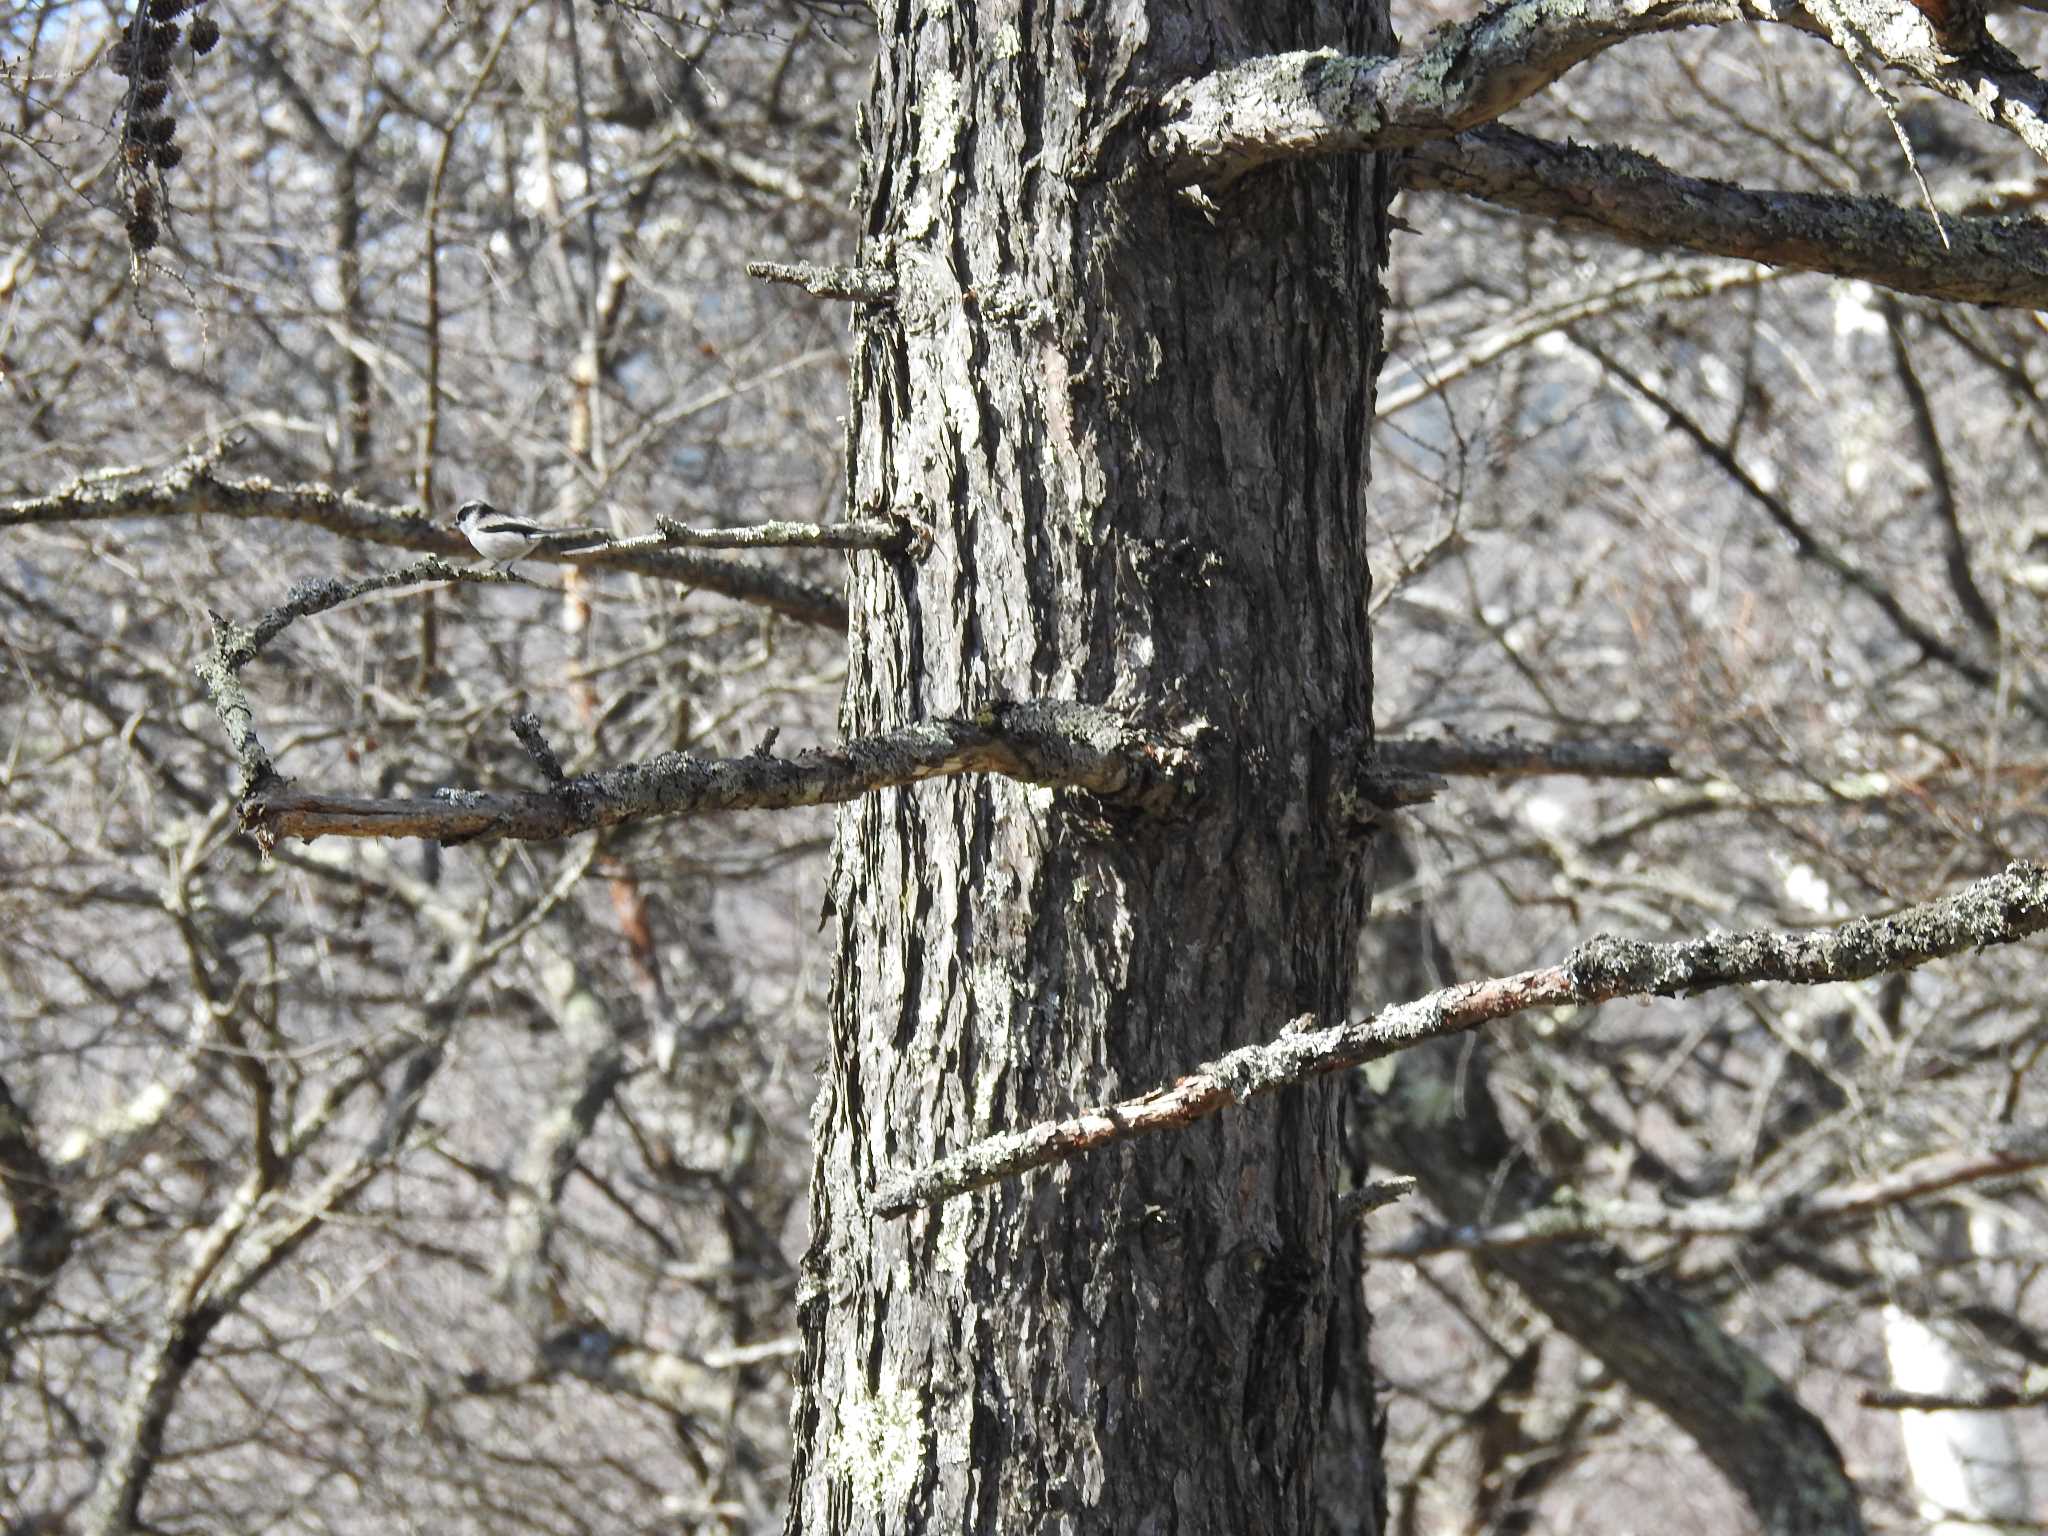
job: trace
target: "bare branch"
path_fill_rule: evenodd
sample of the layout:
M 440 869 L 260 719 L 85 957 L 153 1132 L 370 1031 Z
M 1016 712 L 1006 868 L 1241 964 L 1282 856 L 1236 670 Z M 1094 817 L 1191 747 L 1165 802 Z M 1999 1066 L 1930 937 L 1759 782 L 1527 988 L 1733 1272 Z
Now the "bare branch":
M 1929 657 L 1983 690 L 1997 690 L 2001 684 L 1999 670 L 1967 655 L 1933 627 L 1910 614 L 1891 588 L 1816 536 L 1785 499 L 1768 490 L 1745 470 L 1733 452 L 1714 438 L 1678 404 L 1599 347 L 1574 334 L 1573 343 L 1642 398 L 1662 411 L 1671 427 L 1686 437 L 1755 503 L 1790 540 L 1799 557 L 1813 561 L 1875 605 L 1897 633 Z M 2048 719 L 2048 701 L 2025 689 L 2015 691 L 2015 700 L 2038 718 Z
M 494 579 L 477 573 L 461 573 L 431 555 L 395 571 L 378 573 L 351 583 L 330 579 L 302 583 L 291 589 L 285 602 L 266 613 L 253 628 L 245 628 L 209 611 L 214 645 L 195 669 L 227 734 L 231 750 L 243 771 L 244 794 L 277 781 L 276 772 L 256 733 L 254 714 L 240 680 L 240 670 L 256 658 L 269 642 L 296 620 L 330 610 L 369 593 L 427 582 Z
M 678 752 L 572 779 L 551 778 L 548 790 L 514 795 L 444 788 L 435 798 L 366 799 L 287 790 L 259 739 L 239 672 L 292 623 L 373 592 L 431 580 L 502 579 L 455 571 L 431 555 L 406 567 L 346 583 L 331 579 L 302 583 L 248 629 L 214 615 L 214 646 L 197 668 L 244 774 L 242 824 L 268 846 L 287 836 L 425 837 L 447 842 L 502 839 L 550 839 L 655 816 L 840 803 L 875 789 L 968 772 L 995 772 L 1036 784 L 1088 791 L 1128 807 L 1162 814 L 1184 805 L 1195 790 L 1192 757 L 1184 747 L 1131 726 L 1120 716 L 1095 706 L 1057 701 L 996 704 L 967 719 L 936 721 L 784 760 L 763 750 L 735 760 L 702 760 Z M 514 726 L 532 754 L 537 721 Z
M 584 1323 L 561 1330 L 542 1342 L 540 1357 L 545 1368 L 574 1376 L 594 1385 L 689 1416 L 703 1416 L 716 1411 L 717 1374 L 690 1358 L 616 1334 L 600 1323 Z
M 519 714 L 512 722 L 512 730 L 546 781 L 551 785 L 559 787 L 566 782 L 566 775 L 555 752 L 546 739 L 539 717 L 531 712 Z
M 1518 350 L 1580 322 L 1623 311 L 1718 297 L 1732 290 L 1770 283 L 1775 274 L 1729 264 L 1689 262 L 1630 277 L 1604 272 L 1564 296 L 1540 295 L 1522 312 L 1492 324 L 1460 344 L 1455 352 L 1440 358 L 1425 353 L 1408 361 L 1406 372 L 1390 384 L 1384 377 L 1375 394 L 1375 416 L 1384 420 L 1440 393 L 1445 387 Z M 1476 136 L 1450 141 L 1453 149 Z M 1384 601 L 1384 593 L 1375 593 L 1375 607 Z M 1403 156 L 1404 168 L 1413 157 Z
M 641 539 L 623 541 L 608 547 L 626 549 L 675 545 L 708 548 L 809 548 L 897 552 L 909 548 L 915 532 L 907 522 L 883 519 L 849 520 L 824 524 L 778 521 L 738 528 L 691 528 L 664 517 L 655 519 L 660 534 Z
M 1561 965 L 1499 978 L 1455 984 L 1363 1020 L 1318 1028 L 1310 1015 L 1295 1019 L 1277 1040 L 1237 1050 L 1147 1094 L 1019 1131 L 992 1136 L 925 1167 L 882 1180 L 872 1195 L 873 1210 L 896 1216 L 1055 1162 L 1143 1135 L 1182 1127 L 1253 1097 L 1364 1063 L 1534 1007 L 1596 1003 L 1624 996 L 1677 996 L 1766 981 L 1814 984 L 1865 979 L 1971 949 L 2013 942 L 2048 928 L 2048 868 L 2015 861 L 2003 873 L 1977 881 L 1953 895 L 1877 919 L 1859 918 L 1833 928 L 1798 935 L 1762 930 L 1659 944 L 1599 935 L 1583 944 Z
M 1489 7 L 1465 24 L 1440 28 L 1416 52 L 1389 58 L 1350 57 L 1328 49 L 1258 58 L 1173 87 L 1163 98 L 1164 119 L 1151 145 L 1171 180 L 1215 190 L 1263 164 L 1337 153 L 1408 147 L 1489 123 L 1593 55 L 1632 37 L 1695 26 L 1774 17 L 1736 0 L 1521 0 Z
M 788 264 L 766 261 L 752 261 L 745 266 L 749 275 L 761 280 L 798 286 L 816 296 L 862 303 L 889 303 L 896 295 L 896 280 L 892 273 L 883 268 L 855 266 L 826 267 L 806 262 Z
M 79 1528 L 91 1536 L 122 1536 L 138 1527 L 140 1501 L 161 1461 L 163 1436 L 186 1380 L 216 1327 L 239 1308 L 253 1289 L 284 1263 L 333 1216 L 344 1212 L 401 1150 L 416 1126 L 425 1094 L 446 1061 L 448 1040 L 461 1014 L 456 1002 L 499 956 L 550 913 L 580 881 L 596 850 L 587 847 L 566 860 L 553 885 L 488 944 L 466 945 L 420 1005 L 418 1026 L 389 1051 L 373 1053 L 306 1112 L 278 1157 L 259 1158 L 215 1219 L 197 1235 L 133 1365 Z M 402 1059 L 403 1067 L 381 1107 L 375 1128 L 354 1154 L 337 1163 L 313 1187 L 292 1194 L 286 1184 L 296 1162 L 328 1127 L 345 1101 Z
M 1360 1219 L 1381 1208 L 1396 1203 L 1414 1193 L 1420 1184 L 1416 1177 L 1403 1175 L 1392 1178 L 1372 1181 L 1340 1198 L 1338 1205 L 1337 1220 L 1341 1222 Z
M 1753 21 L 1782 23 L 1824 36 L 1865 72 L 1873 60 L 1964 104 L 2048 160 L 2048 88 L 2008 52 L 1989 40 L 1964 58 L 1948 50 L 1919 11 L 1893 0 L 1829 0 L 1818 12 L 1769 0 L 1516 0 L 1487 8 L 1467 23 L 1440 28 L 1417 52 L 1390 58 L 1346 56 L 1329 49 L 1257 58 L 1173 87 L 1162 95 L 1163 120 L 1150 145 L 1170 181 L 1215 190 L 1262 165 L 1335 154 L 1411 147 L 1487 125 L 1585 60 L 1628 39 L 1697 26 Z
M 474 557 L 468 542 L 452 528 L 434 523 L 415 510 L 372 503 L 349 492 L 318 484 L 282 484 L 260 477 L 227 480 L 212 473 L 222 453 L 219 445 L 189 456 L 158 475 L 93 476 L 46 495 L 0 504 L 0 527 L 127 518 L 209 515 L 287 521 L 322 527 L 346 538 L 447 556 Z M 804 623 L 843 630 L 847 623 L 844 601 L 838 594 L 794 580 L 773 571 L 673 549 L 636 543 L 575 550 L 540 549 L 528 558 L 586 567 L 623 570 L 702 589 L 768 608 Z
M 1703 1201 L 1680 1205 L 1569 1201 L 1491 1225 L 1424 1230 L 1403 1241 L 1374 1248 L 1373 1257 L 1410 1259 L 1452 1251 L 1486 1251 L 1592 1239 L 1604 1240 L 1629 1231 L 1678 1236 L 1748 1236 L 1851 1220 L 1961 1186 L 2014 1177 L 2048 1165 L 2048 1138 L 2029 1132 L 2007 1137 L 1983 1149 L 1945 1152 L 1916 1160 L 1886 1174 L 1773 1199 L 1746 1201 Z
M 561 1300 L 553 1284 L 553 1243 L 561 1221 L 561 1196 L 578 1154 L 629 1068 L 620 1022 L 566 954 L 556 952 L 542 970 L 552 1012 L 571 1047 L 554 1090 L 528 1131 L 527 1142 L 507 1191 L 504 1244 L 493 1289 L 530 1330 L 545 1355 L 549 1325 Z
M 749 187 L 796 205 L 806 206 L 837 220 L 843 213 L 842 200 L 829 196 L 829 190 L 809 185 L 803 178 L 765 158 L 744 151 L 706 135 L 676 133 L 665 141 L 659 152 L 711 172 L 739 186 Z
M 1880 305 L 1902 394 L 1907 399 L 1915 444 L 1929 479 L 1933 508 L 1944 534 L 1944 559 L 1951 589 L 1963 613 L 1989 645 L 1998 646 L 2001 634 L 2000 620 L 1978 584 L 1971 568 L 1967 542 L 1962 528 L 1953 477 L 1929 396 L 1915 367 L 1906 334 L 1903 307 L 1887 296 Z
M 1865 1391 L 1858 1400 L 1863 1406 L 1881 1409 L 1924 1412 L 1969 1412 L 2002 1411 L 2032 1408 L 2048 1405 L 2048 1389 L 1987 1388 L 1977 1392 L 1957 1395 L 1889 1390 Z
M 1195 792 L 1195 763 L 1187 748 L 1133 727 L 1112 712 L 1085 704 L 1046 702 L 994 705 L 970 718 L 932 721 L 784 759 L 762 753 L 713 761 L 676 753 L 575 778 L 546 791 L 506 794 L 447 789 L 430 799 L 359 799 L 288 790 L 275 780 L 255 788 L 242 805 L 243 824 L 267 842 L 286 837 L 424 837 L 449 842 L 506 839 L 549 839 L 646 818 L 840 803 L 881 788 L 971 772 L 992 772 L 1036 784 L 1087 791 L 1129 808 L 1163 814 L 1185 805 Z
M 1511 737 L 1448 736 L 1440 738 L 1387 738 L 1376 742 L 1375 757 L 1388 768 L 1457 776 L 1512 777 L 1571 775 L 1590 777 L 1653 778 L 1670 776 L 1674 770 L 1668 750 L 1648 744 L 1591 740 L 1543 742 Z
M 246 1176 L 218 1217 L 196 1238 L 191 1255 L 153 1324 L 131 1373 L 79 1527 L 90 1536 L 121 1536 L 137 1526 L 141 1498 L 160 1459 L 164 1432 L 186 1377 L 225 1311 L 204 1301 L 205 1287 L 254 1217 L 267 1190 L 256 1172 Z
M 1403 156 L 1400 177 L 1411 190 L 1461 194 L 1649 249 L 1673 248 L 1864 280 L 1895 291 L 1954 301 L 2048 310 L 2048 223 L 2026 218 L 1943 216 L 1941 228 L 1928 214 L 1873 197 L 1753 189 L 1682 175 L 1631 149 L 1555 144 L 1499 125 L 1417 146 Z

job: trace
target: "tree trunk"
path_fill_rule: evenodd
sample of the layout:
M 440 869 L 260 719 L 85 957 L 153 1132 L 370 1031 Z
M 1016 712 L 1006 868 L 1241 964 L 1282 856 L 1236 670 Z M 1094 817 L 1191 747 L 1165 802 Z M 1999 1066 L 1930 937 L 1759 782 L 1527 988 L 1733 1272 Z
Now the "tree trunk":
M 1204 796 L 1191 818 L 1168 826 L 992 777 L 872 795 L 842 814 L 830 900 L 840 922 L 831 1055 L 819 1108 L 790 1531 L 1291 1531 L 1311 1529 L 1316 1445 L 1325 1413 L 1332 1305 L 1361 1274 L 1333 1261 L 1334 1099 L 1326 1087 L 1281 1094 L 1186 1133 L 1103 1154 L 892 1223 L 865 1214 L 871 1181 L 988 1133 L 1149 1085 L 1308 1013 L 1343 1011 L 1367 882 L 1363 847 L 1338 810 L 1339 767 L 1368 740 L 1371 692 L 1363 518 L 1385 234 L 1383 168 L 1366 156 L 1246 179 L 1209 212 L 1172 192 L 1145 159 L 1146 106 L 1155 87 L 1262 51 L 1316 46 L 1385 51 L 1385 7 L 1304 0 L 1135 0 L 1129 5 L 885 4 L 877 79 L 865 119 L 863 263 L 894 268 L 899 298 L 863 319 L 852 384 L 850 511 L 897 510 L 930 526 L 930 548 L 915 560 L 856 562 L 845 730 L 855 736 L 1008 698 L 1087 699 L 1184 736 L 1204 761 Z M 1374 1447 L 1358 1436 L 1359 1487 L 1374 1488 Z

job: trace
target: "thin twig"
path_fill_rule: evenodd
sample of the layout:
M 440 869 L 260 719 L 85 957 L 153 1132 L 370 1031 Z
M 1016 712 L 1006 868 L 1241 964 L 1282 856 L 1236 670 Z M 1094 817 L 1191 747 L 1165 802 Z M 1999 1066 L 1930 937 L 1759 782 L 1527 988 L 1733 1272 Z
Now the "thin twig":
M 1934 511 L 1943 528 L 1945 564 L 1950 586 L 1965 616 L 1993 647 L 2001 642 L 2000 620 L 1973 576 L 1947 456 L 1929 398 L 1918 376 L 1905 332 L 1904 307 L 1888 295 L 1880 295 L 1878 303 L 1886 328 L 1897 377 L 1908 403 L 1914 438 L 1930 482 Z
M 424 214 L 424 329 L 426 345 L 424 394 L 415 481 L 421 504 L 431 519 L 436 505 L 435 477 L 441 416 L 442 306 L 440 283 L 440 223 L 445 179 L 453 150 L 468 115 L 490 79 L 525 10 L 525 5 L 514 5 L 489 46 L 465 92 L 442 127 L 441 141 L 429 175 Z M 420 651 L 417 672 L 418 685 L 424 688 L 435 670 L 438 647 L 437 609 L 430 593 L 420 606 Z
M 1664 413 L 1670 426 L 1688 438 L 1789 537 L 1799 557 L 1813 561 L 1874 604 L 1900 636 L 1918 647 L 1923 654 L 1980 688 L 1995 691 L 2001 686 L 1998 670 L 1963 653 L 1933 628 L 1910 614 L 1893 591 L 1823 540 L 1796 515 L 1787 501 L 1766 489 L 1744 469 L 1732 451 L 1708 433 L 1683 408 L 1598 346 L 1568 332 L 1570 341 L 1637 394 Z M 2014 695 L 2030 713 L 2048 720 L 2048 703 L 2029 691 Z

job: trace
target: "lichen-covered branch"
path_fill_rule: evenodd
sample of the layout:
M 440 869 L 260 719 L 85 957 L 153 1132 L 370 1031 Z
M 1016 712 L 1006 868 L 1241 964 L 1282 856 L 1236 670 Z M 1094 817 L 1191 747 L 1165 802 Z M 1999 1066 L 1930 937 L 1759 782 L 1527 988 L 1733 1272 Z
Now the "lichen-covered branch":
M 1773 266 L 1859 279 L 1896 291 L 1951 301 L 2048 310 L 2048 224 L 2032 218 L 1944 216 L 1939 227 L 1928 213 L 1873 197 L 1754 189 L 1683 175 L 1631 150 L 1555 143 L 1497 126 L 1419 145 L 1403 156 L 1399 177 L 1409 189 L 1460 194 L 1638 246 L 1744 259 Z
M 753 261 L 746 265 L 747 274 L 760 280 L 797 286 L 818 297 L 873 304 L 889 303 L 896 296 L 895 275 L 884 268 L 855 266 L 823 266 L 808 262 L 788 263 Z
M 1791 1382 L 1724 1328 L 1707 1303 L 1660 1266 L 1642 1264 L 1605 1242 L 1486 1250 L 1473 1256 L 1483 1273 L 1511 1281 L 1529 1302 L 1633 1393 L 1662 1411 L 1723 1474 L 1749 1506 L 1759 1536 L 1865 1536 L 1857 1489 L 1825 1424 L 1804 1406 Z M 1447 1039 L 1402 1055 L 1385 1089 L 1375 1094 L 1367 1137 L 1375 1165 L 1416 1177 L 1431 1206 L 1459 1224 L 1480 1224 L 1512 1212 L 1543 1212 L 1569 1195 L 1517 1149 L 1503 1121 L 1484 1043 Z M 1415 914 L 1376 936 L 1382 962 L 1399 975 L 1426 974 L 1444 952 L 1426 920 Z M 1397 866 L 1408 863 L 1397 843 L 1388 853 Z
M 214 643 L 197 668 L 243 772 L 242 824 L 267 846 L 289 836 L 422 837 L 447 842 L 550 839 L 652 817 L 841 803 L 873 790 L 966 772 L 992 772 L 1051 787 L 1086 791 L 1127 809 L 1165 815 L 1188 804 L 1196 789 L 1194 755 L 1173 739 L 1139 729 L 1111 710 L 1074 702 L 1031 701 L 993 704 L 970 717 L 917 724 L 875 737 L 779 759 L 763 748 L 742 758 L 709 761 L 678 752 L 574 778 L 562 777 L 533 718 L 521 716 L 512 727 L 549 782 L 546 789 L 516 794 L 444 788 L 431 798 L 359 798 L 292 789 L 278 773 L 256 733 L 254 712 L 240 680 L 241 670 L 291 624 L 373 592 L 431 581 L 503 581 L 501 574 L 458 571 L 431 555 L 404 567 L 348 582 L 328 578 L 302 583 L 248 628 L 213 615 Z
M 325 485 L 278 483 L 262 477 L 226 478 L 216 473 L 224 450 L 217 444 L 154 474 L 143 468 L 88 476 L 49 494 L 0 504 L 0 527 L 111 520 L 116 518 L 216 516 L 285 521 L 321 527 L 345 538 L 446 556 L 472 557 L 470 546 L 452 526 L 437 525 L 414 509 L 382 505 Z M 844 600 L 837 594 L 765 569 L 671 547 L 661 540 L 574 550 L 541 549 L 529 558 L 593 568 L 623 570 L 717 593 L 763 607 L 808 624 L 843 630 L 847 624 Z
M 1600 935 L 1579 946 L 1563 964 L 1504 977 L 1456 984 L 1358 1021 L 1317 1027 L 1313 1018 L 1298 1018 L 1275 1040 L 1235 1051 L 1145 1095 L 1011 1133 L 993 1136 L 923 1168 L 883 1179 L 872 1194 L 875 1211 L 895 1216 L 1103 1146 L 1187 1125 L 1255 1096 L 1379 1059 L 1404 1049 L 1534 1007 L 1596 1003 L 1624 996 L 1682 996 L 1729 986 L 1773 981 L 1814 984 L 1865 979 L 1968 950 L 2020 940 L 2048 928 L 2048 867 L 2016 862 L 1950 896 L 1877 919 L 1862 918 L 1807 934 L 1757 930 L 1661 944 Z
M 1168 89 L 1151 147 L 1171 179 L 1215 190 L 1263 164 L 1329 154 L 1411 146 L 1489 123 L 1587 59 L 1629 38 L 1683 28 L 1776 17 L 1770 7 L 1729 0 L 1519 0 L 1489 7 L 1467 22 L 1437 29 L 1416 51 L 1387 58 L 1349 57 L 1328 49 L 1257 58 Z
M 621 541 L 612 548 L 658 547 L 662 545 L 709 548 L 808 548 L 900 552 L 910 547 L 914 535 L 909 523 L 882 519 L 850 520 L 825 524 L 778 521 L 736 528 L 703 528 L 686 526 L 667 518 L 656 518 L 658 534 L 644 539 Z
M 733 759 L 701 759 L 679 752 L 574 778 L 544 790 L 516 794 L 443 789 L 436 798 L 364 799 L 293 790 L 276 781 L 258 788 L 243 801 L 243 824 L 264 840 L 324 836 L 433 838 L 446 842 L 505 839 L 550 839 L 651 817 L 842 803 L 874 790 L 955 774 L 989 771 L 1036 784 L 1088 792 L 1117 805 L 1154 814 L 1169 814 L 1195 794 L 1195 760 L 1185 747 L 1134 727 L 1115 713 L 1082 703 L 1028 702 L 990 706 L 971 717 L 925 722 L 857 741 L 780 758 L 763 752 Z
M 1811 9 L 1782 0 L 1514 0 L 1487 8 L 1467 22 L 1439 28 L 1414 52 L 1392 57 L 1351 57 L 1328 49 L 1256 58 L 1174 86 L 1161 96 L 1162 119 L 1151 140 L 1152 153 L 1171 181 L 1215 190 L 1262 165 L 1323 155 L 1413 147 L 1487 125 L 1585 60 L 1632 38 L 1703 25 L 1774 21 L 1817 34 L 1850 56 L 1861 70 L 1880 65 L 1962 104 L 2048 160 L 2048 86 L 1996 42 L 1984 39 L 1959 55 L 1918 10 L 1901 0 L 1817 0 Z

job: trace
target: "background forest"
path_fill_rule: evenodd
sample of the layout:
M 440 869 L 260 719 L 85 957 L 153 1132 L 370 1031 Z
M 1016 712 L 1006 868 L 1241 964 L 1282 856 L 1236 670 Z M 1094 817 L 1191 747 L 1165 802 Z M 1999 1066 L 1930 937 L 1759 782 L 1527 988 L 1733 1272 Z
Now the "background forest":
M 117 1453 L 142 1455 L 154 1531 L 759 1531 L 783 1520 L 797 1277 L 830 944 L 827 810 L 656 821 L 550 844 L 284 843 L 267 856 L 235 824 L 236 766 L 195 672 L 217 613 L 246 624 L 303 578 L 367 576 L 408 556 L 362 539 L 356 507 L 449 516 L 464 498 L 618 533 L 842 518 L 848 306 L 747 276 L 745 263 L 850 260 L 855 121 L 876 39 L 853 4 L 213 3 L 217 47 L 177 47 L 150 153 L 137 154 L 120 14 L 56 0 L 0 13 L 0 959 L 0 1531 L 93 1530 Z M 1642 743 L 1671 753 L 1666 776 L 1464 778 L 1384 831 L 1357 1007 L 1557 960 L 1584 936 L 1816 925 L 1926 899 L 2048 847 L 2048 515 L 2040 514 L 2048 340 L 2035 313 L 1898 298 L 1856 282 L 1639 248 L 1445 194 L 1400 196 L 1369 504 L 1379 733 Z M 1346 1092 L 1360 1153 L 1421 1187 L 1364 1218 L 1395 1530 L 1728 1532 L 1754 1519 L 1714 1454 L 1623 1386 L 1568 1297 L 1646 1278 L 1776 1370 L 1839 1445 L 1873 1530 L 2038 1528 L 2048 1301 L 2041 1293 L 2044 1000 L 2038 943 L 1868 983 L 1535 1014 L 1362 1072 Z M 845 553 L 798 548 L 611 569 L 530 561 L 518 583 L 382 593 L 298 625 L 245 676 L 283 774 L 368 795 L 536 783 L 512 718 L 531 710 L 570 771 L 680 749 L 720 757 L 836 736 Z M 1638 41 L 1585 65 L 1511 117 L 1545 138 L 1628 145 L 1690 173 L 1768 186 L 1920 196 L 1886 115 L 1837 53 L 1789 30 L 1723 28 Z M 2048 187 L 2037 161 L 1947 103 L 1908 101 L 1901 116 L 1938 206 L 2020 212 Z M 2029 12 L 1993 22 L 2023 59 L 2048 59 L 2048 28 Z M 1992 1412 L 1902 1414 L 1900 1391 L 1988 1404 Z M 304 1198 L 253 1217 L 251 1180 L 283 1179 Z M 1404 39 L 1463 13 L 1397 2 Z

